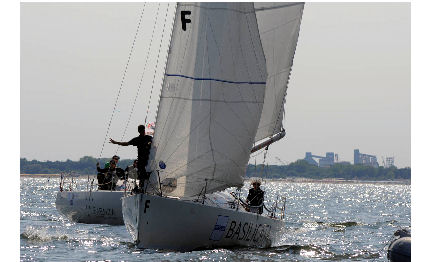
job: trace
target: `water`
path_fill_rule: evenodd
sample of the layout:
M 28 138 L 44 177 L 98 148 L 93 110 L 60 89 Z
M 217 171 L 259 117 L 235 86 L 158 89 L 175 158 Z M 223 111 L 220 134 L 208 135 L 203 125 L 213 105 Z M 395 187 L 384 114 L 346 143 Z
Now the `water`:
M 97 261 L 101 260 L 122 261 L 275 261 L 318 261 L 322 260 L 335 261 L 386 261 L 387 245 L 398 228 L 411 226 L 411 189 L 409 185 L 353 184 L 293 183 L 274 181 L 267 181 L 261 186 L 266 192 L 266 197 L 269 207 L 277 193 L 287 197 L 287 208 L 286 225 L 278 246 L 267 249 L 243 248 L 206 250 L 182 253 L 153 250 L 139 250 L 133 244 L 125 226 L 89 225 L 70 222 L 59 214 L 55 207 L 55 195 L 58 190 L 58 178 L 37 178 L 21 177 L 20 222 L 20 255 L 22 261 Z M 87 179 L 80 179 L 79 182 L 83 184 Z

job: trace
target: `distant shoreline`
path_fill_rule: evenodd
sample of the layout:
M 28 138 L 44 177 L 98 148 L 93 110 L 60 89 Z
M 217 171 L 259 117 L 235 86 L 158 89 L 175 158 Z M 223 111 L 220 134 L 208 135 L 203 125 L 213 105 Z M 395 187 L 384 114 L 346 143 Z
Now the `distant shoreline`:
M 381 181 L 375 180 L 376 181 L 366 180 L 356 180 L 334 179 L 336 178 L 330 179 L 321 179 L 299 178 L 289 178 L 279 179 L 275 178 L 269 179 L 271 178 L 267 179 L 263 179 L 266 180 L 283 182 L 292 183 L 313 183 L 334 184 L 370 184 L 391 185 L 409 185 L 411 184 L 411 180 L 390 180 L 386 181 L 382 180 Z M 246 179 L 251 179 L 252 181 L 252 178 L 248 178 Z
M 58 176 L 61 174 L 20 174 L 20 176 L 29 177 L 43 177 Z
M 367 184 L 396 185 L 410 185 L 412 180 L 397 180 L 379 181 L 357 180 L 353 180 L 337 179 L 333 178 L 329 179 L 322 179 L 300 178 L 296 177 L 294 178 L 281 178 L 283 179 L 275 178 L 266 178 L 262 179 L 274 182 L 279 181 L 279 182 L 296 183 L 313 183 L 336 184 Z M 55 177 L 59 177 L 61 174 L 20 174 L 21 177 L 42 178 Z M 261 179 L 263 178 L 255 177 L 248 177 L 244 180 Z M 79 177 L 88 177 L 88 173 L 87 175 L 79 175 Z M 95 175 L 91 173 L 90 177 Z

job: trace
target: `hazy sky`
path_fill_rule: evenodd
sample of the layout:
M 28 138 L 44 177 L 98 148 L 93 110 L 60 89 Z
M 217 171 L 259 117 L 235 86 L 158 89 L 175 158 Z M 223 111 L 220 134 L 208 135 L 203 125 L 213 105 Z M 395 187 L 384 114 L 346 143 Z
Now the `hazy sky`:
M 394 156 L 397 167 L 411 166 L 411 13 L 410 3 L 307 3 L 304 10 L 303 19 L 286 101 L 286 118 L 283 123 L 287 131 L 286 138 L 271 146 L 268 156 L 269 164 L 279 164 L 277 158 L 288 163 L 303 157 L 308 150 L 317 155 L 324 155 L 329 151 L 338 153 L 341 161 L 353 161 L 353 150 L 357 148 L 364 153 L 376 155 L 381 163 L 381 156 Z M 139 20 L 143 3 L 116 4 L 111 3 L 21 3 L 21 157 L 40 160 L 76 160 L 85 155 L 99 156 Z M 144 120 L 152 85 L 153 91 L 148 119 L 154 121 L 168 41 L 160 37 L 165 20 L 167 4 L 153 4 L 145 5 L 141 27 L 137 37 L 121 93 L 111 126 L 110 138 L 121 139 L 144 67 L 148 50 L 151 46 L 141 90 L 124 139 L 128 140 L 138 134 L 136 126 Z M 118 154 L 123 158 L 135 158 L 137 150 L 133 147 L 119 149 Z M 173 7 L 171 2 L 167 15 L 165 32 L 170 32 Z M 102 156 L 111 157 L 117 147 L 106 143 Z M 155 21 L 157 24 L 151 45 L 151 35 Z

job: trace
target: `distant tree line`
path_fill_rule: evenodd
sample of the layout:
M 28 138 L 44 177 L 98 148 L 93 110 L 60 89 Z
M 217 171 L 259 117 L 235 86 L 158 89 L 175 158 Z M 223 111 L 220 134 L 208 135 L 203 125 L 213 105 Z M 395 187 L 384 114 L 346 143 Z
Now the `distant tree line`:
M 375 168 L 373 167 L 362 165 L 340 164 L 336 164 L 330 167 L 319 167 L 310 164 L 304 160 L 299 160 L 288 165 L 276 166 L 278 165 L 270 165 L 266 166 L 260 165 L 248 165 L 246 176 L 251 177 L 285 178 L 291 178 L 298 177 L 316 179 L 333 178 L 337 178 L 351 180 L 383 180 L 406 179 L 411 179 L 411 168 L 409 167 L 399 169 L 395 167 L 386 168 L 382 167 Z
M 315 179 L 334 178 L 362 180 L 383 180 L 406 179 L 411 179 L 411 168 L 399 168 L 394 167 L 388 168 L 381 167 L 377 168 L 362 165 L 340 164 L 336 164 L 331 167 L 324 168 L 311 165 L 303 160 L 299 160 L 288 165 L 270 165 L 266 166 L 260 165 L 248 165 L 246 176 L 251 177 L 280 178 L 290 178 L 299 177 Z M 44 162 L 35 160 L 28 161 L 25 157 L 20 159 L 20 174 L 57 174 L 63 172 L 75 172 L 78 174 L 96 174 L 96 167 L 97 159 L 89 156 L 85 156 L 76 161 L 48 161 Z M 117 165 L 123 169 L 132 164 L 133 159 L 121 159 Z M 99 162 L 103 165 L 111 159 L 103 158 Z
M 48 161 L 44 162 L 35 160 L 28 161 L 25 157 L 20 159 L 20 174 L 58 174 L 62 172 L 74 172 L 78 174 L 96 174 L 96 164 L 99 160 L 95 158 L 90 156 L 85 156 L 76 161 L 69 160 L 63 161 Z M 124 169 L 133 163 L 133 160 L 129 159 L 119 159 L 118 166 Z M 99 162 L 103 168 L 105 163 L 111 160 L 110 158 L 101 158 Z

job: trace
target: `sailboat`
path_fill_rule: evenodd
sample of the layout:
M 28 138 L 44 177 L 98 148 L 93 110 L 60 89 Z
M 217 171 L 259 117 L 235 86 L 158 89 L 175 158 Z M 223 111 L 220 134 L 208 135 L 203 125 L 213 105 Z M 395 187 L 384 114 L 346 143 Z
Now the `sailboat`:
M 78 176 L 71 173 L 70 174 L 62 173 L 60 177 L 60 190 L 57 192 L 55 204 L 58 211 L 72 221 L 80 223 L 95 224 L 124 225 L 121 199 L 126 191 L 131 191 L 140 182 L 134 179 L 120 180 L 117 182 L 116 187 L 112 187 L 111 190 L 105 190 L 101 189 L 93 190 L 93 182 L 90 183 L 89 176 L 87 183 L 87 190 L 74 190 L 74 183 L 73 178 L 75 178 L 75 182 Z M 147 125 L 147 135 L 153 135 L 154 122 Z M 136 176 L 136 170 L 132 170 L 128 174 L 129 177 Z
M 56 204 L 56 209 L 70 220 L 81 223 L 94 224 L 124 225 L 122 210 L 121 198 L 124 194 L 124 187 L 117 191 L 109 190 L 94 190 L 92 185 L 84 191 L 73 190 L 73 181 L 64 181 L 68 178 L 62 174 L 60 181 L 60 190 L 57 192 L 55 204 Z M 132 187 L 129 185 L 127 190 L 131 190 Z
M 162 249 L 181 251 L 221 247 L 244 246 L 269 247 L 276 242 L 277 232 L 286 225 L 281 216 L 260 214 L 247 211 L 249 207 L 237 194 L 229 195 L 224 192 L 228 188 L 242 188 L 246 169 L 251 153 L 265 148 L 284 137 L 285 131 L 282 126 L 286 91 L 298 38 L 304 3 L 177 3 L 167 63 L 158 108 L 152 149 L 147 169 L 153 170 L 149 182 L 159 191 L 151 193 L 130 194 L 122 198 L 122 209 L 124 222 L 138 248 Z

